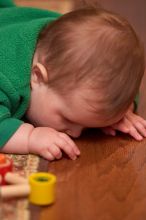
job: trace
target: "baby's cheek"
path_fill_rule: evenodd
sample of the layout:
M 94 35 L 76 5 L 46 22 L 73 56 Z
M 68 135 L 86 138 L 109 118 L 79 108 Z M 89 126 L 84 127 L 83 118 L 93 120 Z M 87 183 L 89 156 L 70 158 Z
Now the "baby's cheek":
M 52 117 L 48 118 L 47 123 L 47 125 L 57 130 L 57 131 L 61 131 L 64 132 L 67 128 L 67 123 L 61 118 L 57 116 Z

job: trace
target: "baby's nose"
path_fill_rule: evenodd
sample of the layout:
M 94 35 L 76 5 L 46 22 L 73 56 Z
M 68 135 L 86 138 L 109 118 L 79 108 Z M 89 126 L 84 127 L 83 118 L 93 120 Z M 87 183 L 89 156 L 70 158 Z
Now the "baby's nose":
M 76 129 L 68 130 L 66 132 L 67 134 L 74 138 L 77 138 L 81 135 L 83 128 L 74 128 Z

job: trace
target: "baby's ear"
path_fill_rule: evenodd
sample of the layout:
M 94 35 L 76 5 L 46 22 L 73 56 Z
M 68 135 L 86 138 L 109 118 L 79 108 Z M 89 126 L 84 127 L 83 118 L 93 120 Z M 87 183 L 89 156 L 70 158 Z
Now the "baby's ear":
M 44 84 L 48 83 L 48 75 L 47 70 L 44 65 L 40 63 L 36 63 L 32 68 L 31 75 L 31 86 L 36 85 Z

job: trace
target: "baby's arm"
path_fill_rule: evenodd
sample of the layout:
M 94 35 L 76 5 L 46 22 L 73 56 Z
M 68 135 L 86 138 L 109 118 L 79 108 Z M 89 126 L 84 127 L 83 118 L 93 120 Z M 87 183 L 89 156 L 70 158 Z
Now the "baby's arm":
M 79 149 L 77 147 L 74 142 L 73 142 L 69 136 L 61 132 L 57 132 L 57 131 L 51 128 L 45 127 L 40 127 L 34 128 L 31 124 L 25 123 L 24 122 L 9 140 L 1 150 L 1 152 L 10 153 L 25 154 L 30 153 L 37 154 L 49 160 L 60 159 L 62 156 L 62 149 L 71 159 L 75 160 L 80 153 Z

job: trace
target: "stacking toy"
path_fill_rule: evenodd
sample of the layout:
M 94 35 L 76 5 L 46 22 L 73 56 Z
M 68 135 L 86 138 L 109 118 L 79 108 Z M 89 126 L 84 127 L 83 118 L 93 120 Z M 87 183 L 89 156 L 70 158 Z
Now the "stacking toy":
M 6 184 L 6 179 L 5 181 L 4 176 L 7 174 L 5 173 L 12 172 L 13 164 L 12 160 L 4 155 L 5 154 L 0 154 L 0 185 L 2 185 Z
M 4 170 L 5 169 L 0 169 L 0 185 L 4 183 L 12 184 L 14 185 L 8 185 L 4 186 L 4 185 L 0 187 L 0 194 L 1 198 L 5 198 L 18 197 L 28 196 L 30 202 L 36 205 L 47 205 L 52 204 L 55 200 L 55 192 L 56 176 L 50 173 L 40 172 L 31 174 L 28 178 L 29 179 L 20 176 L 9 171 L 13 170 L 12 169 L 12 161 L 10 161 L 11 163 L 11 170 L 10 167 Z M 6 164 L 7 159 L 5 155 L 4 156 L 0 155 L 0 167 L 4 166 L 4 164 Z M 6 172 L 7 169 L 8 172 Z

